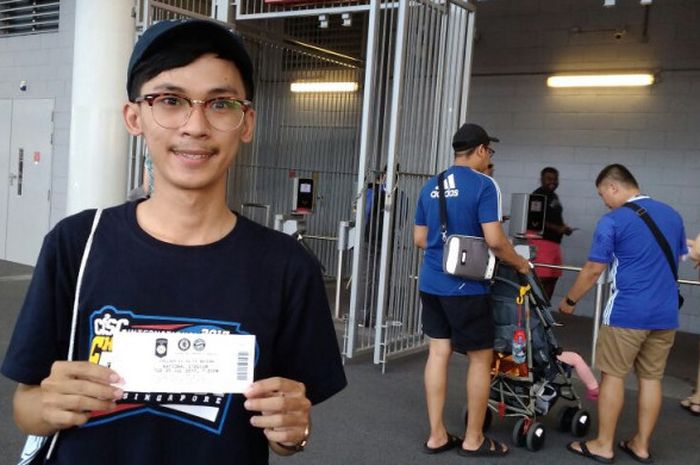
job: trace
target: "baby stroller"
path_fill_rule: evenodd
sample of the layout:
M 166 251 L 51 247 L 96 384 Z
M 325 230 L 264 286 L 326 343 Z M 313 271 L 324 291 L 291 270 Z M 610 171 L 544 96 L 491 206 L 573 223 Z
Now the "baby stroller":
M 517 418 L 512 434 L 512 442 L 519 447 L 526 446 L 531 452 L 543 448 L 546 436 L 546 427 L 537 419 L 550 412 L 560 398 L 575 404 L 560 410 L 557 420 L 559 430 L 571 432 L 576 438 L 586 435 L 590 427 L 590 414 L 582 408 L 580 399 L 571 381 L 571 367 L 556 358 L 563 351 L 558 344 L 552 329 L 554 321 L 551 315 L 551 305 L 536 275 L 530 273 L 527 277 L 517 273 L 513 268 L 500 263 L 491 290 L 495 324 L 494 361 L 492 370 L 489 406 L 484 424 L 484 431 L 489 428 L 493 415 Z M 525 362 L 517 363 L 512 359 L 514 331 L 522 328 L 526 334 L 525 351 Z

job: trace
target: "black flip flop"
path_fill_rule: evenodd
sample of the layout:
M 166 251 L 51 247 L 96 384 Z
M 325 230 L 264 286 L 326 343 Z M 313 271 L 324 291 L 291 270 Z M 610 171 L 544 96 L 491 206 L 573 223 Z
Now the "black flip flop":
M 501 457 L 507 455 L 510 451 L 510 449 L 503 450 L 503 444 L 489 437 L 484 436 L 484 439 L 478 449 L 474 450 L 468 450 L 461 447 L 457 450 L 459 455 L 467 457 Z
M 636 461 L 644 464 L 648 464 L 655 463 L 651 455 L 645 458 L 640 456 L 636 453 L 634 451 L 629 445 L 629 441 L 621 441 L 618 443 L 618 447 Z
M 574 442 L 569 443 L 566 447 L 568 451 L 585 458 L 593 460 L 600 463 L 605 463 L 607 464 L 614 463 L 615 459 L 614 457 L 610 458 L 605 457 L 592 453 L 588 448 L 585 441 L 579 442 L 580 450 L 573 448 Z
M 427 454 L 438 454 L 455 448 L 461 445 L 462 439 L 456 436 L 447 433 L 447 442 L 441 446 L 434 448 L 432 448 L 427 445 L 427 442 L 423 444 L 423 452 Z

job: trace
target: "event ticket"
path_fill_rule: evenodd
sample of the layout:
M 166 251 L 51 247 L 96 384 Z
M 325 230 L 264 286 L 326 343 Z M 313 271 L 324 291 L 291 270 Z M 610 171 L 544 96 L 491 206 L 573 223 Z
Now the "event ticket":
M 243 393 L 253 381 L 253 373 L 255 353 L 255 335 L 182 333 L 174 332 L 121 332 L 114 333 L 110 367 L 126 381 L 120 387 L 126 392 L 191 393 Z

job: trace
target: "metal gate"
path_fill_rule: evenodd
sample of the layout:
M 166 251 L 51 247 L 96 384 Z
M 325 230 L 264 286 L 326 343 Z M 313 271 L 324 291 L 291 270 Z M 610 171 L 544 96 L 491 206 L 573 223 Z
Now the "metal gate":
M 317 255 L 329 276 L 350 277 L 349 305 L 336 315 L 345 320 L 343 355 L 348 358 L 373 350 L 373 361 L 386 367 L 388 358 L 423 348 L 417 280 L 421 257 L 412 240 L 414 210 L 419 191 L 427 179 L 452 161 L 451 136 L 466 116 L 475 11 L 469 2 L 457 0 L 382 0 L 327 1 L 243 0 L 232 2 L 209 0 L 143 1 L 141 18 L 145 25 L 159 19 L 178 17 L 210 17 L 229 22 L 245 38 L 255 62 L 257 95 L 255 102 L 258 119 L 254 143 L 240 152 L 228 186 L 230 205 L 265 205 L 274 213 L 288 213 L 291 203 L 290 176 L 312 177 L 318 189 L 313 216 L 308 217 L 307 245 Z M 352 93 L 291 94 L 289 84 L 296 81 L 335 81 L 358 83 L 360 91 Z M 355 228 L 351 262 L 339 261 L 336 233 L 341 220 L 354 220 Z M 136 154 L 132 165 L 137 175 L 141 164 Z
M 353 276 L 356 285 L 352 287 L 346 330 L 344 356 L 351 357 L 361 351 L 373 348 L 373 362 L 385 366 L 391 356 L 409 353 L 423 347 L 417 280 L 421 257 L 412 240 L 413 221 L 416 200 L 423 184 L 438 170 L 449 165 L 452 156 L 451 137 L 460 122 L 465 120 L 471 62 L 471 49 L 474 21 L 474 9 L 469 3 L 456 1 L 399 1 L 394 9 L 381 11 L 376 6 L 370 13 L 368 54 L 376 59 L 367 63 L 365 81 L 365 101 L 372 104 L 364 106 L 360 159 L 359 166 L 368 166 L 375 177 L 368 183 L 364 178 L 358 182 L 358 204 L 354 221 L 359 231 L 370 231 L 355 242 Z M 364 195 L 370 187 L 372 195 Z

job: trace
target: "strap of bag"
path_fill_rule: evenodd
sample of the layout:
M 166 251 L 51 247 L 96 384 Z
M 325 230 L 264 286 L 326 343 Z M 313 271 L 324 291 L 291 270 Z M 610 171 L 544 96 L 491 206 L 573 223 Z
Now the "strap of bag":
M 646 209 L 633 202 L 627 202 L 622 206 L 631 209 L 642 219 L 651 231 L 664 254 L 666 258 L 675 280 L 678 281 L 678 273 L 675 264 L 670 246 L 668 242 L 661 232 L 656 224 L 649 215 Z
M 438 178 L 439 201 L 440 221 L 440 231 L 443 242 L 446 242 L 447 236 L 447 212 L 445 196 L 444 189 L 444 179 L 445 171 L 439 173 Z
M 91 229 L 83 251 L 78 274 L 77 279 L 72 312 L 71 327 L 69 347 L 67 355 L 67 360 L 71 362 L 74 358 L 74 354 L 77 326 L 77 322 L 79 303 L 79 298 L 84 274 L 96 230 L 103 210 L 98 208 L 95 213 Z M 51 456 L 58 439 L 59 432 L 56 432 L 53 436 L 46 457 L 47 461 Z

